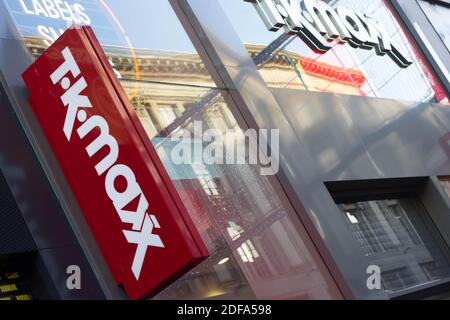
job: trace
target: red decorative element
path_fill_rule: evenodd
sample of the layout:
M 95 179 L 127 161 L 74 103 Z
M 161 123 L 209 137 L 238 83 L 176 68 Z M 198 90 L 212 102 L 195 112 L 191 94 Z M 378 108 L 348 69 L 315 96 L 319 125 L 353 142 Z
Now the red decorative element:
M 208 256 L 208 252 L 148 137 L 138 119 L 97 40 L 89 27 L 73 27 L 68 30 L 25 71 L 22 76 L 31 94 L 30 101 L 33 111 L 41 126 L 108 265 L 117 283 L 123 285 L 130 298 L 135 299 L 156 293 Z
M 345 69 L 341 67 L 334 66 L 326 63 L 320 62 L 310 58 L 304 57 L 299 62 L 306 74 L 318 77 L 332 81 L 360 88 L 363 86 L 366 80 L 365 76 L 358 70 L 354 69 Z

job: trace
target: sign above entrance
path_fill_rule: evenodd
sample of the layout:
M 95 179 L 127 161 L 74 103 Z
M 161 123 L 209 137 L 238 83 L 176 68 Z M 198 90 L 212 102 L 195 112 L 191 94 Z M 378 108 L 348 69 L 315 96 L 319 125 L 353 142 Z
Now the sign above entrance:
M 413 63 L 401 46 L 393 40 L 383 26 L 373 19 L 359 12 L 340 6 L 335 9 L 323 1 L 309 0 L 243 0 L 253 4 L 269 30 L 275 32 L 282 28 L 286 29 L 290 33 L 298 36 L 314 51 L 324 53 L 331 49 L 336 42 L 347 43 L 352 47 L 375 51 L 379 56 L 388 55 L 400 68 L 406 68 Z

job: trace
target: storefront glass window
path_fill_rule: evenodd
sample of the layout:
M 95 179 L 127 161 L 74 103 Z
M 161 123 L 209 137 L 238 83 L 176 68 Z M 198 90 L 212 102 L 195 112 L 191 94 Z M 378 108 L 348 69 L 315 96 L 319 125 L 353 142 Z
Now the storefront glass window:
M 71 0 L 62 2 L 58 1 L 4 0 L 19 33 L 32 55 L 37 58 L 47 47 L 53 43 L 66 28 L 74 24 L 91 26 L 104 49 L 118 77 L 124 80 L 137 80 L 136 87 L 130 94 L 135 94 L 141 82 L 152 81 L 171 83 L 179 83 L 215 87 L 215 85 L 167 0 L 146 1 L 140 0 L 126 2 L 119 0 Z
M 404 198 L 348 203 L 338 205 L 354 238 L 359 244 L 372 265 L 379 266 L 381 270 L 381 280 L 383 289 L 390 293 L 394 293 L 420 285 L 450 279 L 450 258 L 448 248 L 441 238 L 422 205 L 414 196 Z
M 297 35 L 287 35 L 284 27 L 275 32 L 269 31 L 253 4 L 242 0 L 219 0 L 220 3 L 269 87 L 340 93 L 346 94 L 414 101 L 449 103 L 446 94 L 426 64 L 424 60 L 396 19 L 386 2 L 382 0 L 332 0 L 320 1 L 336 8 L 340 6 L 358 11 L 378 21 L 385 29 L 392 41 L 402 48 L 413 63 L 408 68 L 400 68 L 388 55 L 380 56 L 373 50 L 366 50 L 337 42 L 330 42 L 332 48 L 323 54 L 313 50 Z M 299 0 L 283 1 L 296 8 L 300 8 Z

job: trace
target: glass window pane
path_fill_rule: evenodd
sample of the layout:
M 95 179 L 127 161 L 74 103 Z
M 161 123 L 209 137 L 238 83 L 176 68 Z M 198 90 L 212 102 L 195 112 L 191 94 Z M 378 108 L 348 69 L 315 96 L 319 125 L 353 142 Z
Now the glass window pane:
M 450 278 L 450 258 L 448 248 L 441 238 L 423 206 L 414 196 L 404 198 L 348 203 L 338 205 L 354 238 L 360 245 L 364 253 L 368 258 L 371 264 L 381 267 L 383 289 L 389 292 L 395 292 L 415 286 L 439 280 Z
M 173 150 L 178 146 L 178 140 L 174 139 L 182 128 L 190 132 L 189 150 L 206 145 L 201 136 L 196 136 L 194 125 L 202 124 L 203 132 L 209 129 L 219 130 L 225 148 L 243 143 L 245 135 L 223 97 L 227 92 L 191 86 L 144 83 L 132 100 L 140 119 L 159 154 L 192 218 L 211 252 L 211 257 L 159 295 L 157 299 L 226 298 L 240 299 L 259 298 L 290 298 L 321 299 L 340 298 L 339 294 L 296 215 L 284 204 L 266 177 L 260 175 L 259 165 L 245 164 L 206 164 L 201 161 L 176 164 L 173 158 Z M 134 86 L 128 84 L 129 91 Z
M 386 4 L 384 0 L 323 0 L 333 8 L 340 6 L 358 11 L 378 21 L 385 29 L 394 43 L 403 48 L 414 63 L 407 68 L 401 68 L 387 55 L 381 56 L 376 54 L 375 50 L 366 50 L 359 48 L 353 48 L 348 44 L 334 42 L 331 49 L 324 53 L 313 50 L 297 35 L 288 35 L 283 28 L 275 32 L 269 31 L 253 5 L 242 0 L 219 0 L 226 14 L 246 47 L 269 87 L 340 93 L 365 96 L 424 102 L 430 101 L 448 103 L 447 97 L 445 92 L 421 55 Z M 299 0 L 293 0 L 289 2 L 300 12 Z
M 167 0 L 135 0 L 131 1 L 115 0 L 66 0 L 73 12 L 77 1 L 83 6 L 77 9 L 86 15 L 84 23 L 92 26 L 108 57 L 143 126 L 161 158 L 181 198 L 211 253 L 211 257 L 166 289 L 157 298 L 187 299 L 194 298 L 268 298 L 281 299 L 288 298 L 323 299 L 342 298 L 339 291 L 297 216 L 273 187 L 268 178 L 261 175 L 259 165 L 236 164 L 206 164 L 200 161 L 192 161 L 188 163 L 175 163 L 172 153 L 178 142 L 172 138 L 183 129 L 187 130 L 193 138 L 187 143 L 189 147 L 204 147 L 202 136 L 195 135 L 194 124 L 199 122 L 205 130 L 214 129 L 223 134 L 217 143 L 225 146 L 243 144 L 247 141 L 244 133 L 223 97 L 228 92 L 218 90 Z M 37 16 L 33 3 L 41 1 L 25 1 L 25 9 L 18 1 L 5 0 L 22 37 L 33 56 L 37 57 L 57 38 L 60 33 L 79 17 L 53 18 L 48 15 L 48 8 Z M 46 37 L 48 31 L 53 37 Z M 45 26 L 45 30 L 37 25 Z

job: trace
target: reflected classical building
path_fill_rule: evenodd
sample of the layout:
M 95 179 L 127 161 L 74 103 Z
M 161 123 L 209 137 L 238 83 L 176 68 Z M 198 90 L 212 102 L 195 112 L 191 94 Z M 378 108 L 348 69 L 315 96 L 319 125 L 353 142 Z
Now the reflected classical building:
M 112 65 L 115 70 L 139 117 L 150 138 L 154 137 L 159 134 L 174 121 L 214 90 L 215 85 L 204 64 L 198 54 L 147 49 L 132 49 L 124 47 L 104 47 Z M 264 64 L 261 73 L 269 87 L 276 88 L 298 89 L 314 91 L 327 91 L 348 94 L 361 95 L 359 88 L 365 83 L 365 77 L 361 71 L 354 69 L 348 69 L 322 62 L 290 52 L 279 50 L 272 54 L 270 61 Z M 202 106 L 200 113 L 207 112 L 206 121 L 214 122 L 211 127 L 227 129 L 231 127 L 238 127 L 222 99 L 217 96 L 206 101 L 207 107 Z M 40 37 L 28 37 L 26 41 L 28 48 L 36 58 L 47 48 Z M 261 45 L 248 44 L 246 46 L 253 58 L 265 48 Z M 197 113 L 187 116 L 186 121 L 194 120 L 193 116 L 199 117 Z M 166 86 L 172 82 L 175 86 Z M 222 127 L 218 124 L 223 121 Z

